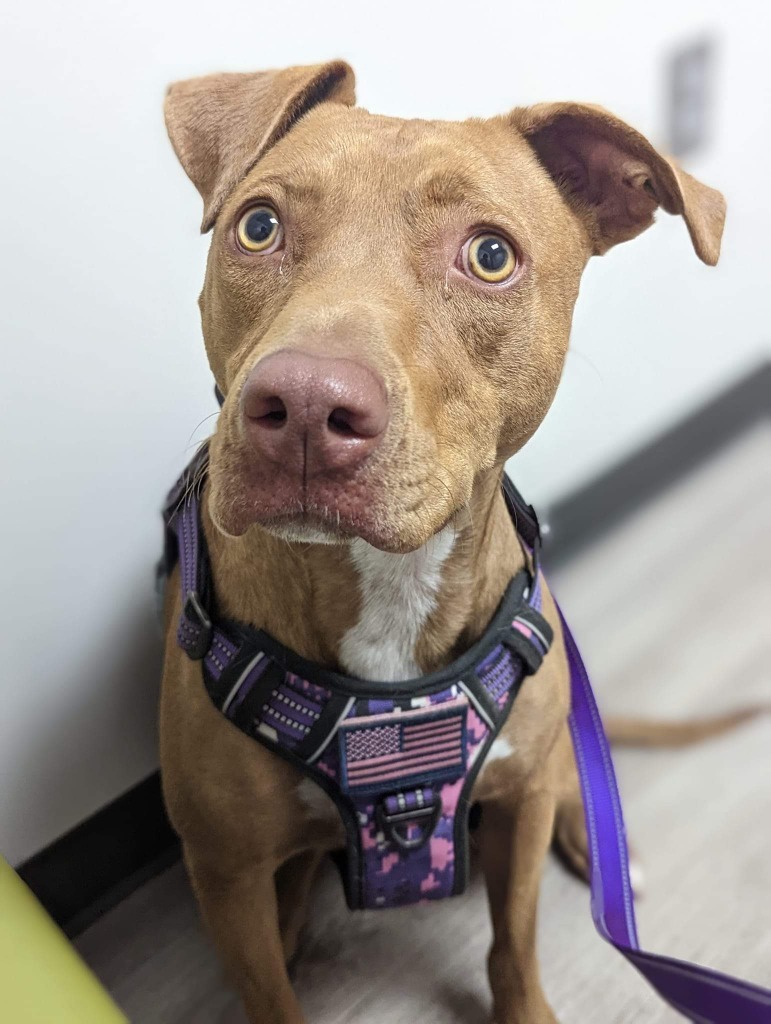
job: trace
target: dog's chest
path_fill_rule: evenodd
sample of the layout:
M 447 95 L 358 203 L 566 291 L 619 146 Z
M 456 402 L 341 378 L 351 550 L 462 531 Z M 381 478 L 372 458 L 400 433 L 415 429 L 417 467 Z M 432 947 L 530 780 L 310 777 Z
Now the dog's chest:
M 351 558 L 358 574 L 361 602 L 358 622 L 344 635 L 340 649 L 340 662 L 347 672 L 362 679 L 382 681 L 401 681 L 421 675 L 415 657 L 416 645 L 427 620 L 436 607 L 442 579 L 442 570 L 454 546 L 455 530 L 448 526 L 417 551 L 404 555 L 395 555 L 380 551 L 357 539 L 350 545 Z

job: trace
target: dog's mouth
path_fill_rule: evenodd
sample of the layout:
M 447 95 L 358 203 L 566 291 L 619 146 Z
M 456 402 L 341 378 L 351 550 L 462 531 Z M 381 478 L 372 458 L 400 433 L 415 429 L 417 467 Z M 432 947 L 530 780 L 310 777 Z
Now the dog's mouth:
M 317 544 L 333 546 L 346 544 L 355 539 L 362 539 L 374 548 L 396 554 L 405 554 L 421 546 L 425 541 L 416 542 L 412 533 L 396 532 L 386 523 L 378 521 L 376 517 L 345 513 L 333 508 L 308 508 L 299 506 L 295 509 L 256 518 L 252 517 L 249 525 L 257 525 L 274 536 L 289 543 L 300 544 Z M 459 514 L 456 509 L 444 519 L 431 535 L 441 532 L 457 519 Z M 215 526 L 227 535 L 233 536 L 233 532 L 223 528 L 215 513 L 211 513 Z
M 210 502 L 210 511 L 214 525 L 227 536 L 240 536 L 255 525 L 287 541 L 301 543 L 342 544 L 359 537 L 376 547 L 388 550 L 404 548 L 404 542 L 394 529 L 393 518 L 367 485 L 353 481 L 344 485 L 325 482 L 291 486 L 278 477 L 267 484 L 249 477 L 234 478 L 217 473 L 212 473 L 213 484 Z
M 383 551 L 405 553 L 421 547 L 427 539 L 455 519 L 458 509 L 447 505 L 442 491 L 433 492 L 424 479 L 408 487 L 389 487 L 382 474 L 366 472 L 348 479 L 321 478 L 299 481 L 278 472 L 267 476 L 244 464 L 236 465 L 229 459 L 214 458 L 209 465 L 211 485 L 209 509 L 213 525 L 226 536 L 239 537 L 255 525 L 288 542 L 337 545 L 360 539 Z
M 377 525 L 366 517 L 326 506 L 318 507 L 297 502 L 293 507 L 274 511 L 264 510 L 257 514 L 253 509 L 249 525 L 258 525 L 275 536 L 292 543 L 311 543 L 333 545 L 345 543 L 355 538 L 362 538 L 378 546 L 377 541 L 381 539 Z

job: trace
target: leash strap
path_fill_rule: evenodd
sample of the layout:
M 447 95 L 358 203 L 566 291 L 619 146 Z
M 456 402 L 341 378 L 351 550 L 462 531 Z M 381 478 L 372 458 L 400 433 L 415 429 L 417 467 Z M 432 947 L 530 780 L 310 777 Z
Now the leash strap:
M 699 1024 L 771 1024 L 771 991 L 696 964 L 646 952 L 640 949 L 637 936 L 633 899 L 629 876 L 627 843 L 618 789 L 609 747 L 583 660 L 561 610 L 560 614 L 570 671 L 572 708 L 569 720 L 582 792 L 591 863 L 591 910 L 595 926 L 600 935 L 630 961 L 666 1002 L 690 1020 Z

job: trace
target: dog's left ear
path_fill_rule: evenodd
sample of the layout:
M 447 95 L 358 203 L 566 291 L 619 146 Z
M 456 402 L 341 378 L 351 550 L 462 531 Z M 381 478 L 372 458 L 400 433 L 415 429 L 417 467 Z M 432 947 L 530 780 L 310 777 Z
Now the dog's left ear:
M 725 216 L 725 201 L 719 192 L 704 185 L 660 155 L 642 135 L 601 107 L 572 103 L 545 103 L 526 108 L 516 108 L 509 116 L 511 123 L 529 142 L 539 159 L 587 227 L 595 254 L 602 254 L 617 243 L 633 238 L 652 224 L 656 208 L 660 206 L 669 213 L 683 215 L 695 250 L 701 260 L 710 265 L 717 264 Z
M 203 233 L 211 228 L 228 193 L 251 169 L 265 152 L 290 130 L 295 122 L 317 104 L 327 101 L 350 105 L 354 103 L 354 75 L 349 65 L 341 60 L 322 64 L 251 73 L 222 73 L 175 83 L 168 90 L 165 105 L 166 124 L 172 144 L 182 165 L 204 200 Z

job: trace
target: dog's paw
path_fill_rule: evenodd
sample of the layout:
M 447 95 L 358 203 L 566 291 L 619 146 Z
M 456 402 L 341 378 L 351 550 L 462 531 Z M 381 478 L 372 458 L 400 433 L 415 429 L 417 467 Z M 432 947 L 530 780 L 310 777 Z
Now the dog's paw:
M 638 899 L 642 898 L 645 894 L 646 882 L 645 872 L 640 862 L 632 856 L 629 861 L 629 876 L 632 889 L 634 896 Z

